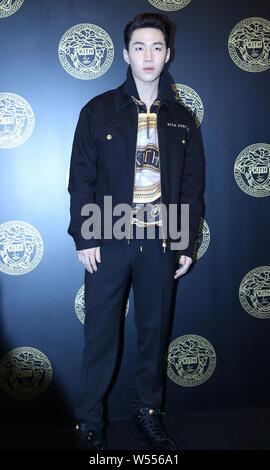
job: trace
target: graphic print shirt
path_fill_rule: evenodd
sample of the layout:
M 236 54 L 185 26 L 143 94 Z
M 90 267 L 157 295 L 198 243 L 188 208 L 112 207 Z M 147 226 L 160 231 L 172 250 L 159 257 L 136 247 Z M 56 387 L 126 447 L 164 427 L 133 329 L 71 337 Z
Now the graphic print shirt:
M 159 231 L 158 227 L 162 226 L 160 207 L 161 199 L 160 166 L 160 160 L 158 139 L 157 126 L 157 113 L 160 101 L 156 99 L 150 107 L 150 111 L 148 114 L 145 103 L 132 96 L 133 101 L 136 103 L 138 111 L 138 124 L 134 187 L 132 213 L 132 221 L 134 238 L 135 238 L 136 226 L 146 230 L 147 226 L 154 226 L 155 237 L 158 237 Z M 145 210 L 148 203 L 149 210 Z

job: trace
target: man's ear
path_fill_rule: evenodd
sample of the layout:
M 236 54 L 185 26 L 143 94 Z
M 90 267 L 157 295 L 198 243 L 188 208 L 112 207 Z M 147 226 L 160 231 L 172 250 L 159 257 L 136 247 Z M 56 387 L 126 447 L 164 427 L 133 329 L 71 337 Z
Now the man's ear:
M 170 57 L 170 48 L 168 48 L 167 51 L 166 56 L 165 63 L 167 63 Z
M 123 55 L 124 59 L 127 64 L 130 64 L 129 55 L 127 50 L 126 49 L 125 47 L 123 50 Z

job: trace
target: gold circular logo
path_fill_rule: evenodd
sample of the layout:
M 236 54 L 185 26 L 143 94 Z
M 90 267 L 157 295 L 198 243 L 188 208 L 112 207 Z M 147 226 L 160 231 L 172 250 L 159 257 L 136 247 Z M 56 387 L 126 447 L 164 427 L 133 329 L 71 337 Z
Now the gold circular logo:
M 0 3 L 0 18 L 7 17 L 12 15 L 17 12 L 22 5 L 24 1 L 25 0 L 1 0 Z
M 228 48 L 230 56 L 233 61 L 237 66 L 245 71 L 252 72 L 261 72 L 267 70 L 270 66 L 270 22 L 265 19 L 257 17 L 251 17 L 243 20 L 236 24 L 230 34 L 228 42 Z
M 85 289 L 84 284 L 79 290 L 76 295 L 75 302 L 75 311 L 78 318 L 81 322 L 83 325 L 85 321 Z M 127 316 L 129 309 L 129 298 L 127 301 L 125 312 L 125 317 Z
M 174 11 L 179 10 L 183 8 L 188 5 L 191 1 L 192 0 L 148 0 L 152 5 L 161 10 L 170 11 Z
M 234 169 L 234 177 L 239 187 L 246 193 L 255 197 L 265 197 L 270 195 L 270 144 L 258 143 L 247 147 L 240 153 L 235 162 Z
M 176 99 L 184 106 L 190 111 L 191 111 L 195 118 L 198 128 L 201 124 L 204 116 L 204 108 L 203 103 L 199 95 L 192 88 L 182 84 L 173 84 L 172 87 L 173 90 L 176 94 Z
M 192 257 L 193 261 L 197 260 L 202 257 L 207 250 L 209 246 L 210 242 L 210 230 L 208 225 L 205 220 L 201 218 L 199 229 L 199 234 L 195 242 L 194 252 Z
M 208 380 L 215 370 L 216 364 L 216 353 L 211 343 L 206 339 L 198 335 L 188 334 L 177 338 L 169 346 L 167 361 L 167 375 L 173 382 L 186 387 L 198 386 Z
M 19 400 L 35 399 L 44 393 L 50 385 L 52 378 L 52 367 L 50 362 L 46 355 L 39 350 L 31 347 L 20 347 L 10 351 L 5 355 L 2 358 L 0 362 L 0 387 L 9 397 Z
M 30 137 L 33 131 L 35 123 L 35 117 L 32 108 L 26 100 L 18 95 L 11 93 L 0 93 L 0 148 L 5 149 L 18 147 L 27 141 Z
M 84 284 L 79 290 L 76 295 L 75 300 L 75 311 L 78 318 L 81 322 L 83 324 L 84 324 L 85 316 L 85 296 L 84 292 L 85 292 L 84 288 Z
M 270 318 L 270 266 L 262 266 L 254 269 L 247 273 L 243 279 L 240 285 L 239 292 L 239 297 L 241 304 L 245 311 L 251 315 L 256 317 L 262 319 Z
M 95 79 L 106 73 L 113 61 L 114 55 L 114 50 L 113 43 L 108 33 L 98 26 L 97 25 L 85 23 L 76 25 L 69 29 L 62 37 L 60 41 L 58 53 L 61 65 L 71 75 L 76 78 L 84 80 Z
M 40 234 L 35 227 L 23 221 L 15 221 L 6 222 L 0 225 L 0 271 L 10 275 L 23 275 L 33 270 L 38 265 L 42 258 L 44 250 L 43 240 Z

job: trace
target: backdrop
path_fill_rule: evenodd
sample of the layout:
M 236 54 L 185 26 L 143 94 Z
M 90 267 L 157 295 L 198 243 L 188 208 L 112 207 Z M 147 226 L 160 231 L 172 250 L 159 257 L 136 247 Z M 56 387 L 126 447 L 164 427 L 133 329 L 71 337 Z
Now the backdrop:
M 98 0 L 1 0 L 0 5 L 0 137 L 1 179 L 0 260 L 1 280 L 1 342 L 0 373 L 1 419 L 13 422 L 62 422 L 71 419 L 77 391 L 82 350 L 84 313 L 83 266 L 79 263 L 73 242 L 66 232 L 69 222 L 69 199 L 67 183 L 72 142 L 80 109 L 95 95 L 117 87 L 125 80 L 127 66 L 122 57 L 123 41 L 122 32 L 127 22 L 140 12 L 164 12 L 176 26 L 173 58 L 168 69 L 174 80 L 175 98 L 197 114 L 197 126 L 201 125 L 206 157 L 206 173 L 205 213 L 199 233 L 193 267 L 187 275 L 177 281 L 174 320 L 166 362 L 167 374 L 165 409 L 168 413 L 189 412 L 201 410 L 265 407 L 270 405 L 269 343 L 270 293 L 269 217 L 270 173 L 269 97 L 270 37 L 269 4 L 268 0 L 219 0 L 193 0 L 138 0 L 134 2 Z M 109 418 L 127 418 L 134 391 L 134 372 L 136 353 L 136 332 L 133 319 L 133 293 L 131 289 L 123 319 L 123 345 L 108 403 Z

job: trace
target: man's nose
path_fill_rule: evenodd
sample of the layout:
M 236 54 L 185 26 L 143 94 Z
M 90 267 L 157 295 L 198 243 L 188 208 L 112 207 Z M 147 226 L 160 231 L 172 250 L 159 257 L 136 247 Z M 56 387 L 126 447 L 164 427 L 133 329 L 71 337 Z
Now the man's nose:
M 151 48 L 150 50 L 147 50 L 146 48 L 144 55 L 144 60 L 148 61 L 152 61 L 153 60 L 153 56 Z

